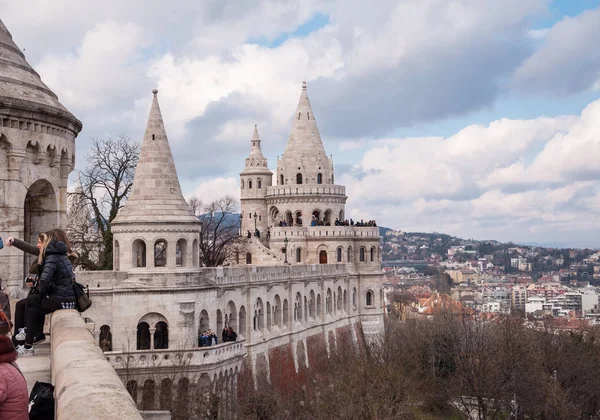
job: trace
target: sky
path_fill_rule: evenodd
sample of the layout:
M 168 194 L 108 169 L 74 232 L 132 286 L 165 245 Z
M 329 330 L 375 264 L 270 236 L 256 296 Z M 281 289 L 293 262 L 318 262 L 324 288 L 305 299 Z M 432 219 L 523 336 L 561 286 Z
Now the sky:
M 258 125 L 264 153 L 273 171 L 286 143 L 304 78 L 308 84 L 308 93 L 327 153 L 333 154 L 336 183 L 347 186 L 347 217 L 378 220 L 379 225 L 407 231 L 440 232 L 466 238 L 600 248 L 600 47 L 600 0 L 383 0 L 370 4 L 356 0 L 226 0 L 139 0 L 94 2 L 86 0 L 0 0 L 0 16 L 31 64 L 68 109 L 84 123 L 77 141 L 76 169 L 82 169 L 92 139 L 126 134 L 136 140 L 143 136 L 154 87 L 159 90 L 159 99 L 184 195 L 209 201 L 227 193 L 239 197 L 239 173 L 249 152 L 254 123 Z

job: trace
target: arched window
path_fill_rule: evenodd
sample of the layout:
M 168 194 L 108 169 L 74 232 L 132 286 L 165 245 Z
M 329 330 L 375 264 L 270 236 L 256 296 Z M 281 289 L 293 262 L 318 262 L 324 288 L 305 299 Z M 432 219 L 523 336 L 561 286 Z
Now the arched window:
M 246 253 L 246 264 L 252 264 L 252 254 L 250 253 Z
M 172 387 L 173 387 L 171 379 L 166 378 L 161 381 L 160 394 L 160 402 L 159 409 L 168 411 L 171 410 L 172 404 Z
M 369 290 L 366 294 L 366 306 L 373 306 L 374 304 L 374 295 L 373 291 Z
M 155 325 L 154 340 L 154 349 L 168 349 L 168 325 L 164 321 L 160 321 Z
M 298 184 L 302 184 L 302 174 L 300 173 L 299 172 L 296 176 L 297 185 Z
M 283 324 L 286 328 L 288 326 L 289 320 L 289 307 L 288 300 L 286 299 L 284 299 L 283 306 Z
M 317 184 L 322 184 L 322 175 L 323 174 L 319 173 L 317 175 Z
M 348 247 L 347 254 L 347 262 L 351 262 L 352 260 L 352 247 Z
M 246 321 L 246 310 L 244 305 L 240 306 L 238 321 L 239 323 L 239 334 L 245 336 L 247 335 L 247 331 L 246 326 L 247 328 Z
M 187 260 L 187 242 L 186 240 L 182 238 L 176 244 L 176 266 L 183 267 L 183 266 L 187 266 L 190 264 Z
M 261 179 L 258 179 L 257 182 L 257 188 L 260 189 L 262 188 L 262 183 Z
M 365 250 L 362 246 L 359 251 L 359 258 L 360 262 L 365 262 Z
M 159 239 L 154 245 L 154 267 L 162 267 L 166 266 L 167 260 L 167 245 L 165 241 Z
M 336 251 L 336 261 L 339 263 L 343 262 L 342 261 L 342 248 L 340 247 L 338 247 Z
M 319 253 L 319 264 L 327 264 L 327 251 L 325 250 L 321 250 Z
M 110 351 L 112 351 L 112 334 L 108 325 L 103 325 L 100 329 L 99 342 L 100 348 L 101 348 L 103 352 Z
M 145 381 L 143 388 L 142 401 L 142 410 L 146 411 L 150 411 L 154 410 L 155 398 L 155 383 L 153 379 L 149 379 Z
M 133 250 L 132 254 L 133 258 L 132 265 L 134 267 L 146 267 L 146 245 L 144 241 L 140 239 L 138 239 L 133 242 Z
M 375 247 L 371 247 L 370 252 L 370 261 L 373 262 L 375 261 L 375 254 L 376 252 Z
M 249 180 L 248 183 L 248 189 L 252 189 L 252 180 Z
M 241 180 L 241 189 L 245 189 L 244 188 L 245 183 L 244 180 Z
M 296 262 L 301 262 L 301 248 L 296 248 Z
M 284 176 L 282 173 L 280 176 L 280 185 L 284 185 Z
M 137 350 L 145 350 L 150 349 L 150 337 L 149 324 L 145 322 L 142 322 L 137 325 L 137 347 L 136 345 Z

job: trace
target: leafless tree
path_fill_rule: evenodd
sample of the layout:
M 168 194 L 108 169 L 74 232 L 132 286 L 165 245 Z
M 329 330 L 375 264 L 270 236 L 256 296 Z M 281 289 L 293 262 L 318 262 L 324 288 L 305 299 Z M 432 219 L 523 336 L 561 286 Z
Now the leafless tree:
M 239 251 L 238 246 L 240 241 L 239 228 L 239 218 L 237 214 L 239 205 L 238 200 L 231 196 L 225 196 L 207 204 L 203 204 L 198 198 L 192 197 L 188 202 L 193 211 L 197 214 L 202 224 L 199 246 L 200 254 L 200 260 L 203 265 L 208 267 L 221 266 L 234 259 L 234 254 Z
M 76 244 L 81 257 L 80 261 L 82 269 L 91 270 L 112 270 L 113 252 L 113 242 L 110 224 L 126 201 L 130 194 L 140 151 L 140 144 L 121 134 L 118 138 L 98 139 L 93 139 L 91 150 L 85 157 L 86 165 L 84 169 L 78 172 L 80 186 L 69 194 L 69 199 L 75 206 L 70 210 L 78 215 L 73 220 L 73 224 L 70 228 L 71 234 L 77 236 Z

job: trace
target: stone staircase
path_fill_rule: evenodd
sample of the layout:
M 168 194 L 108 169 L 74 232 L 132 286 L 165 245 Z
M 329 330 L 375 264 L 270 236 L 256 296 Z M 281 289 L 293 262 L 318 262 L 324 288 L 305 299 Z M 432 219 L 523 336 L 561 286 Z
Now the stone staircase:
M 282 253 L 271 249 L 264 245 L 260 240 L 256 238 L 252 238 L 252 247 L 253 251 L 259 252 L 261 259 L 261 263 L 273 264 L 274 263 L 284 265 L 284 258 L 282 255 Z

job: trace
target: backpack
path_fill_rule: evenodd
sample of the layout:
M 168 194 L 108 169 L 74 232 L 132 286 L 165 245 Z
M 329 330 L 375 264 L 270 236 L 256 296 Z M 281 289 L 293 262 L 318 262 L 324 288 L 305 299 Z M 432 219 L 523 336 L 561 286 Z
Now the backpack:
M 9 333 L 12 329 L 11 314 L 10 304 L 10 300 L 8 296 L 4 291 L 0 291 L 0 334 L 5 335 Z M 0 281 L 0 288 L 1 286 L 1 279 Z
M 29 420 L 55 420 L 54 412 L 55 412 L 54 386 L 49 383 L 36 381 L 29 396 Z

